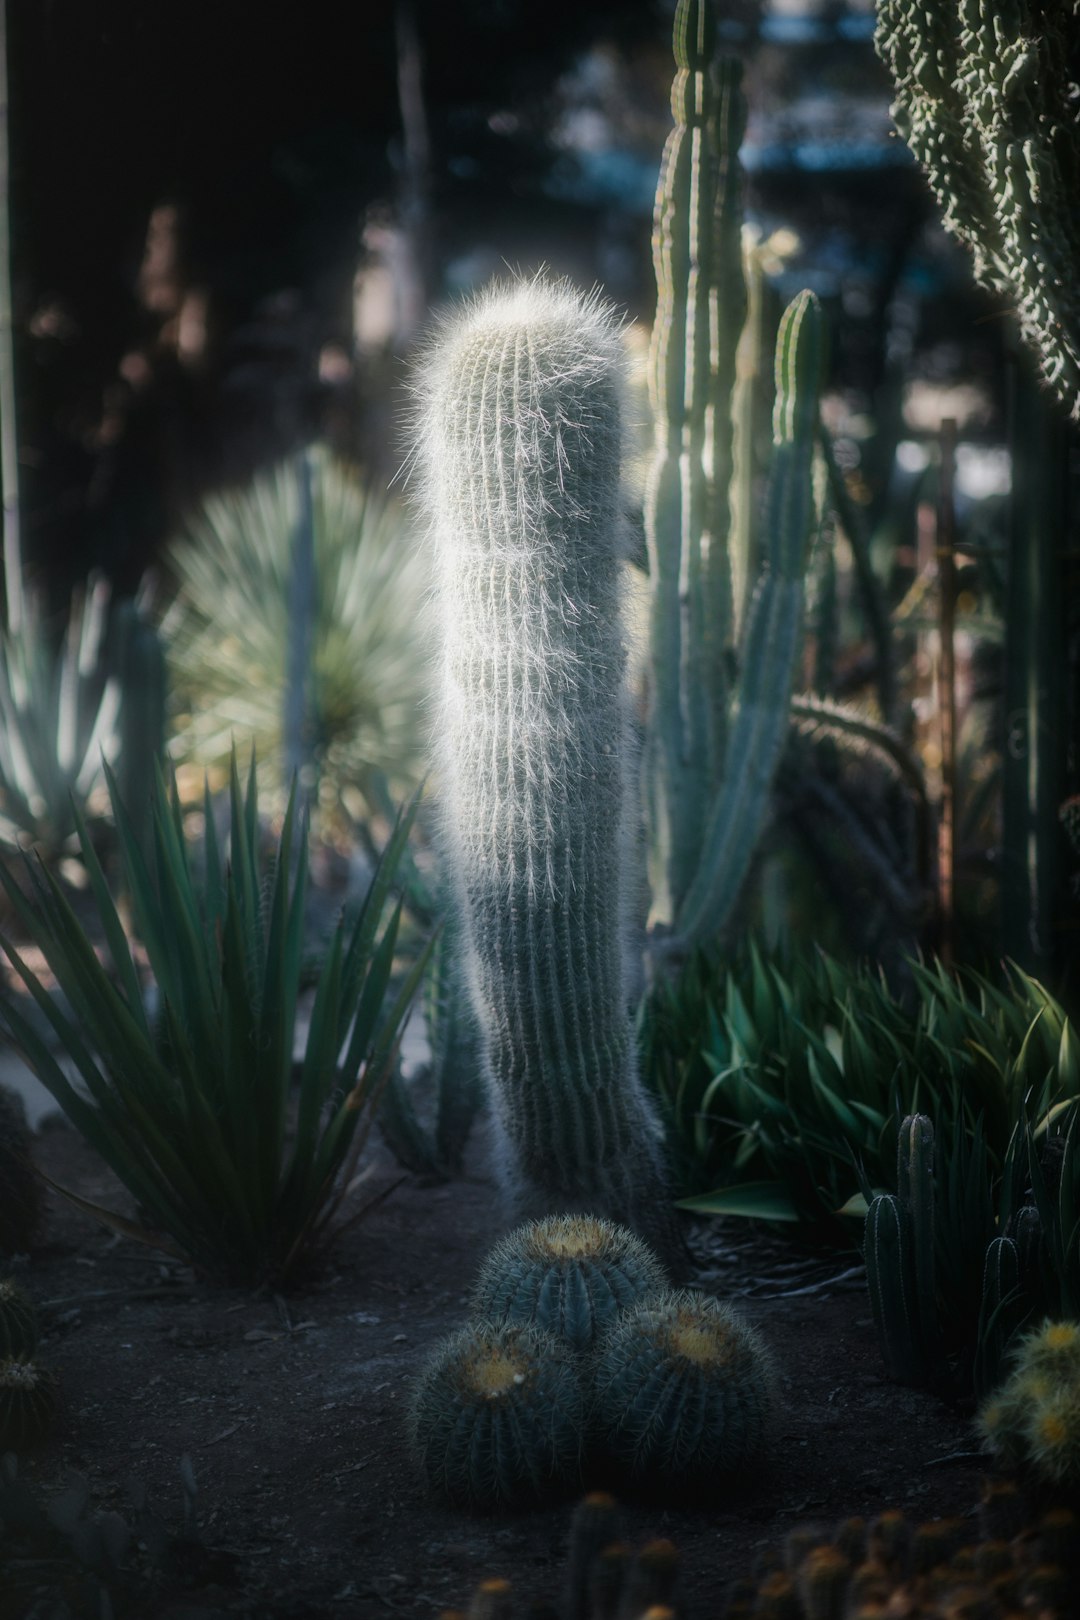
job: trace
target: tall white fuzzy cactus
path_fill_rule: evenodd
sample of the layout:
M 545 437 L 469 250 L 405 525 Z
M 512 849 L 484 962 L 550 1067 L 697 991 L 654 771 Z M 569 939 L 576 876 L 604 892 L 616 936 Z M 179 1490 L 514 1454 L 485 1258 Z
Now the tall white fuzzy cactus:
M 462 908 L 470 981 L 507 1151 L 508 1175 L 522 1213 L 589 1209 L 626 1222 L 670 1251 L 673 1224 L 661 1161 L 659 1132 L 638 1078 L 627 1000 L 626 920 L 636 868 L 627 833 L 637 800 L 630 778 L 620 599 L 623 356 L 618 321 L 600 300 L 539 279 L 494 288 L 447 322 L 419 382 L 418 460 L 436 567 L 435 599 L 442 657 L 436 737 L 445 849 Z

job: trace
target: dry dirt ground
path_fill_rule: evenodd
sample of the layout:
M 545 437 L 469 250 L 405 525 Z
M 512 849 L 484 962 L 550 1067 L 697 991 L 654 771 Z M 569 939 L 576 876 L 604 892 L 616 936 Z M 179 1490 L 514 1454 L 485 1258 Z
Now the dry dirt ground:
M 88 1513 L 112 1508 L 130 1517 L 130 1481 L 139 1481 L 177 1542 L 162 1574 L 148 1575 L 137 1552 L 101 1614 L 170 1620 L 240 1615 L 267 1620 L 389 1620 L 393 1615 L 433 1620 L 446 1608 L 463 1607 L 481 1577 L 506 1576 L 526 1606 L 558 1595 L 572 1500 L 520 1515 L 485 1519 L 450 1510 L 430 1498 L 411 1466 L 402 1435 L 410 1380 L 437 1338 L 462 1323 L 477 1263 L 503 1224 L 481 1159 L 467 1180 L 433 1188 L 402 1177 L 380 1145 L 374 1184 L 389 1192 L 339 1243 L 322 1275 L 288 1298 L 215 1288 L 182 1267 L 100 1229 L 53 1194 L 42 1245 L 17 1272 L 38 1303 L 45 1332 L 42 1356 L 62 1381 L 63 1405 L 51 1439 L 21 1462 L 21 1474 L 45 1500 L 76 1470 L 89 1485 Z M 768 1466 L 719 1505 L 678 1508 L 625 1502 L 630 1541 L 668 1535 L 680 1548 L 686 1620 L 718 1618 L 728 1584 L 802 1520 L 830 1521 L 898 1506 L 917 1521 L 972 1509 L 982 1470 L 964 1417 L 934 1397 L 888 1384 L 879 1361 L 861 1276 L 851 1274 L 851 1257 L 812 1257 L 740 1223 L 701 1223 L 689 1231 L 707 1287 L 737 1303 L 770 1344 L 779 1367 L 783 1412 Z M 69 1585 L 60 1564 L 5 1554 L 0 1546 L 0 1620 L 52 1620 Z M 37 1137 L 36 1155 L 49 1176 L 91 1197 L 125 1207 L 110 1175 L 65 1123 L 54 1118 Z M 188 1456 L 196 1479 L 195 1519 L 184 1536 L 180 1463 Z

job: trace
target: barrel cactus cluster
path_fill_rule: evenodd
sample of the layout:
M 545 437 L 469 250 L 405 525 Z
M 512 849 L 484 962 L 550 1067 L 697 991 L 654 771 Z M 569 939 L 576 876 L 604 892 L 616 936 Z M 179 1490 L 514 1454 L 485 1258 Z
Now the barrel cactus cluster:
M 481 1510 L 520 1505 L 575 1485 L 597 1468 L 636 1488 L 718 1485 L 761 1456 L 774 1402 L 768 1358 L 757 1336 L 726 1307 L 706 1295 L 671 1289 L 661 1263 L 634 1234 L 592 1215 L 528 1222 L 496 1245 L 482 1266 L 473 1297 L 474 1320 L 437 1346 L 415 1383 L 410 1422 L 413 1451 L 429 1486 L 451 1502 Z

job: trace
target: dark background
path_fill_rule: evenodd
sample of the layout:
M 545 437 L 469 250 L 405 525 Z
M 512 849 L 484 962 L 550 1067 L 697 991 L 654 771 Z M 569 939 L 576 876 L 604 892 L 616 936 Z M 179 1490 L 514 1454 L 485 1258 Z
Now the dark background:
M 408 332 L 378 362 L 356 354 L 352 336 L 352 277 L 370 251 L 370 224 L 417 221 L 426 298 L 454 295 L 505 267 L 548 266 L 604 288 L 646 320 L 655 299 L 649 254 L 649 201 L 669 114 L 671 4 L 658 0 L 416 2 L 412 9 L 421 62 L 428 162 L 405 161 L 394 5 L 309 3 L 277 7 L 204 0 L 9 0 L 14 307 L 26 561 L 57 599 L 92 566 L 104 567 L 122 591 L 132 588 L 184 511 L 210 488 L 242 480 L 301 440 L 322 433 L 385 477 L 394 467 L 396 402 L 407 370 Z M 835 382 L 874 402 L 901 312 L 908 366 L 915 333 L 929 354 L 935 333 L 896 296 L 898 289 L 958 290 L 976 349 L 963 360 L 993 373 L 995 335 L 977 332 L 965 267 L 939 235 L 927 247 L 928 195 L 905 150 L 889 135 L 887 81 L 872 52 L 870 17 L 839 4 L 792 23 L 750 0 L 719 9 L 722 33 L 748 63 L 750 208 L 766 225 L 793 224 L 803 243 L 788 272 L 836 304 Z M 577 116 L 601 131 L 599 156 L 559 142 L 559 124 Z M 860 133 L 841 109 L 820 141 L 813 120 L 854 93 L 868 111 Z M 197 353 L 183 352 L 175 322 L 193 307 L 202 321 Z M 167 209 L 158 259 L 148 254 L 148 230 Z M 807 106 L 811 140 L 798 125 L 799 106 Z

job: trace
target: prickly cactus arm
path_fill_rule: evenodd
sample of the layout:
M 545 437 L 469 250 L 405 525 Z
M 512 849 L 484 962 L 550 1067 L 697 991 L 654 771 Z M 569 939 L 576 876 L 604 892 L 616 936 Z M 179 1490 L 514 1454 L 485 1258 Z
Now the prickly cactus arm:
M 659 1134 L 638 1079 L 625 996 L 621 865 L 625 856 L 623 648 L 619 624 L 621 394 L 622 360 L 618 326 L 605 307 L 564 287 L 534 281 L 491 291 L 448 326 L 424 377 L 419 446 L 437 564 L 437 607 L 442 633 L 441 704 L 437 730 L 446 851 L 458 886 L 472 996 L 522 1214 L 588 1209 L 611 1216 L 668 1246 L 674 1223 L 661 1172 Z
M 654 212 L 653 253 L 658 292 L 649 374 L 656 439 L 645 504 L 645 522 L 653 589 L 651 637 L 653 682 L 648 767 L 663 777 L 662 789 L 650 797 L 654 808 L 653 844 L 662 852 L 661 910 L 675 910 L 691 878 L 709 793 L 723 758 L 727 716 L 727 651 L 732 632 L 731 570 L 728 552 L 735 354 L 747 307 L 741 256 L 741 176 L 737 155 L 746 121 L 738 62 L 715 64 L 712 8 L 703 0 L 678 0 L 674 28 L 675 74 L 671 102 L 675 126 L 665 143 Z
M 768 796 L 788 724 L 789 704 L 802 627 L 806 562 L 812 518 L 812 466 L 825 336 L 823 315 L 817 297 L 805 290 L 789 305 L 782 318 L 777 340 L 773 455 L 766 506 L 766 564 L 748 614 L 741 657 L 737 709 L 729 734 L 721 785 L 711 804 L 699 865 L 677 918 L 676 933 L 684 947 L 722 929 L 737 901 L 765 816 Z
M 944 211 L 944 224 L 973 250 L 977 279 L 1015 302 L 1024 336 L 1038 353 L 1044 377 L 1075 420 L 1080 420 L 1080 297 L 1076 272 L 1080 259 L 1080 110 L 1071 81 L 1069 44 L 1080 22 L 1078 0 L 941 0 L 883 0 L 878 9 L 877 49 L 896 81 L 898 98 L 893 110 L 897 126 L 919 160 Z

